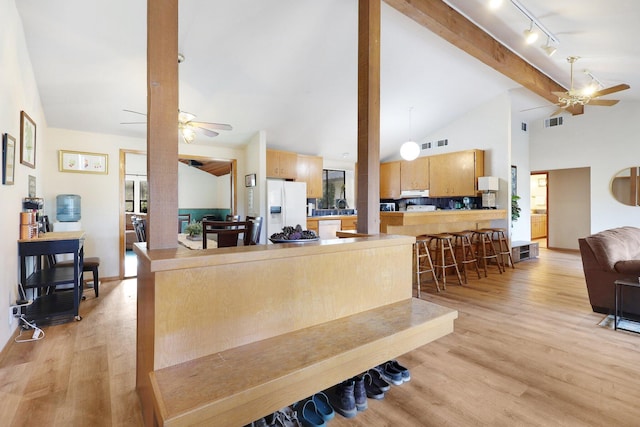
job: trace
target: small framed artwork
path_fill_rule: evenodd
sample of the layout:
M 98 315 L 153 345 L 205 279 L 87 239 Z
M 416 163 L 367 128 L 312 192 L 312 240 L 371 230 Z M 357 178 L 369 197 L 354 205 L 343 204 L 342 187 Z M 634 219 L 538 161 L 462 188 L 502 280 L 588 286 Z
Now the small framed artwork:
M 517 194 L 517 167 L 513 165 L 511 167 L 511 180 L 512 196 L 516 196 Z
M 97 174 L 108 174 L 108 154 L 93 153 L 59 150 L 59 171 L 62 172 L 88 173 Z
M 2 139 L 2 183 L 5 185 L 13 185 L 14 181 L 15 173 L 14 174 L 15 166 L 15 158 L 16 140 L 12 136 L 5 132 Z
M 21 111 L 20 122 L 21 122 L 20 145 L 20 163 L 35 169 L 36 147 L 36 124 L 25 111 Z
M 256 185 L 256 174 L 247 174 L 249 175 L 245 175 L 245 187 L 255 187 Z

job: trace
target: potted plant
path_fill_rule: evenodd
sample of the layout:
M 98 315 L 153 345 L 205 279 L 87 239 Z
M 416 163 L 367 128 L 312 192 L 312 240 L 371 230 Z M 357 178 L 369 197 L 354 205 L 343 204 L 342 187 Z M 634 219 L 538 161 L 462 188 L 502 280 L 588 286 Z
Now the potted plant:
M 512 195 L 511 200 L 511 216 L 512 222 L 514 222 L 518 220 L 520 216 L 521 209 L 519 206 L 518 201 L 520 197 L 516 195 Z
M 184 229 L 185 233 L 187 234 L 187 238 L 194 240 L 199 239 L 202 233 L 202 223 L 200 222 L 193 221 L 187 225 Z

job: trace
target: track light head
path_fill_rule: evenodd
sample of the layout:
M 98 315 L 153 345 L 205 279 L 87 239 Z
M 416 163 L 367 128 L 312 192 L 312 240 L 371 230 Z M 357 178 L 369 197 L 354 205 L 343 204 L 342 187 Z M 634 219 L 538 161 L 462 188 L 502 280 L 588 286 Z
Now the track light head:
M 534 25 L 533 21 L 531 21 L 530 27 L 523 32 L 525 39 L 526 44 L 531 44 L 535 42 L 538 38 L 539 34 L 538 36 L 537 30 L 536 32 L 533 27 Z
M 547 39 L 547 40 L 546 44 L 541 46 L 541 47 L 549 57 L 553 56 L 557 51 L 557 47 L 551 45 L 551 41 L 549 36 Z

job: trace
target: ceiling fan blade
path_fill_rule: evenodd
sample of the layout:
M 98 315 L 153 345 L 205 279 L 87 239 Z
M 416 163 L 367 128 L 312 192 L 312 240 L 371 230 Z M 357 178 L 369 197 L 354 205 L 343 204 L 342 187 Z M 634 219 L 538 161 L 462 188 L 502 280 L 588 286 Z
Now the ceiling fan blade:
M 618 100 L 597 99 L 591 99 L 587 105 L 602 106 L 612 106 L 618 103 L 620 101 Z
M 146 122 L 121 122 L 120 124 L 126 125 L 129 124 L 146 124 Z
M 218 132 L 205 128 L 198 126 L 198 127 L 206 136 L 213 137 L 218 136 L 219 134 Z
M 566 97 L 570 94 L 567 92 L 552 91 L 551 93 L 556 96 L 561 97 Z
M 146 117 L 146 114 L 144 113 L 139 112 L 131 110 L 125 109 L 123 109 L 123 111 L 132 113 L 142 115 Z
M 613 93 L 628 89 L 631 87 L 627 84 L 620 84 L 618 85 L 603 89 L 594 93 L 591 98 L 595 98 Z
M 191 121 L 190 123 L 194 125 L 195 126 L 200 127 L 204 126 L 212 128 L 219 130 L 225 130 L 229 131 L 233 130 L 232 126 L 228 124 L 213 123 L 207 122 Z
M 551 117 L 555 116 L 565 111 L 565 108 L 563 107 L 561 107 L 559 108 L 553 112 L 550 116 Z

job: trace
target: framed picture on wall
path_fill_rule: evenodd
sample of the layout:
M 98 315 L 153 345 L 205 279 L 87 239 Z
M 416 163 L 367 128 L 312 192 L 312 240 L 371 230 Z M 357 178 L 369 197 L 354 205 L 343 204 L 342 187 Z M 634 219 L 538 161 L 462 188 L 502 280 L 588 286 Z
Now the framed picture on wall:
M 256 174 L 247 174 L 249 175 L 245 175 L 245 187 L 255 187 L 256 183 Z
M 87 173 L 98 174 L 108 174 L 108 154 L 92 153 L 80 152 L 63 150 L 59 150 L 59 172 L 66 172 Z
M 36 125 L 26 112 L 22 111 L 20 120 L 21 122 L 20 145 L 20 163 L 35 169 L 36 147 Z
M 517 167 L 513 165 L 511 167 L 511 180 L 512 196 L 517 196 Z
M 16 140 L 12 136 L 5 132 L 2 139 L 2 183 L 5 185 L 13 185 L 15 176 L 14 172 L 15 168 L 15 154 Z

